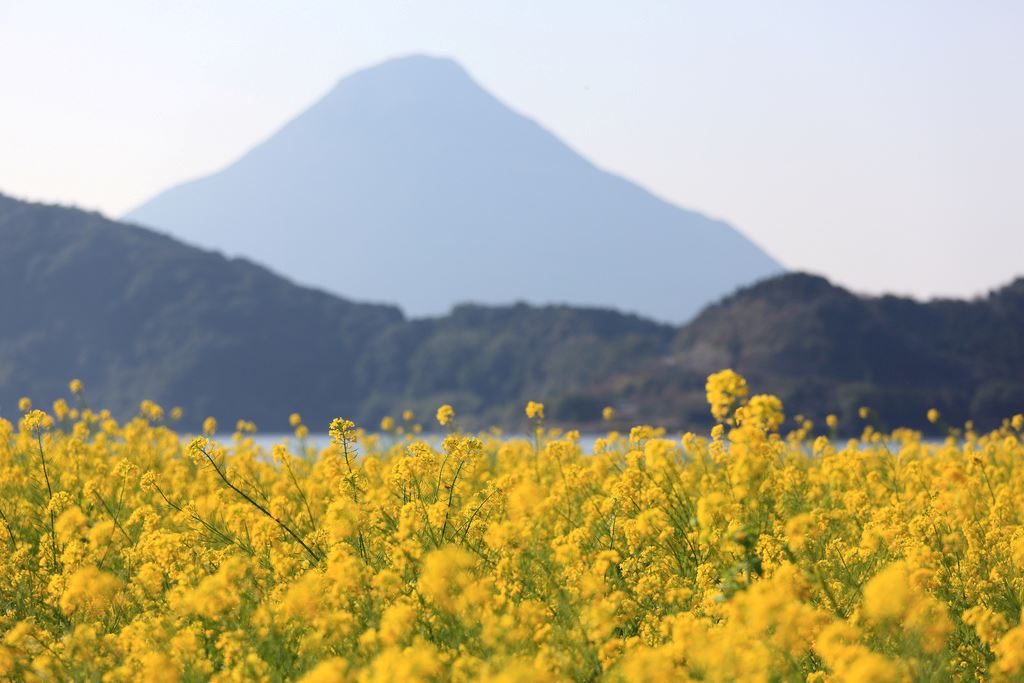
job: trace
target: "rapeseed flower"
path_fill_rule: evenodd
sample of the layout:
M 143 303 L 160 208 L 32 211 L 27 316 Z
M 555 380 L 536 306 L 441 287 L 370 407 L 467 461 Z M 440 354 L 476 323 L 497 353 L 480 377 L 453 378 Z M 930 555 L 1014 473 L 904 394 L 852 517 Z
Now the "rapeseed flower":
M 438 408 L 436 415 L 436 419 L 440 426 L 447 426 L 454 417 L 455 416 L 455 412 L 451 405 L 445 404 Z
M 535 401 L 529 401 L 525 408 L 525 413 L 528 419 L 544 419 L 544 407 L 543 403 L 533 402 Z
M 805 680 L 809 681 L 1020 680 L 1024 675 L 1024 515 L 1023 418 L 1011 417 L 989 434 L 966 430 L 935 444 L 906 429 L 884 434 L 872 427 L 846 444 L 832 441 L 838 420 L 826 419 L 824 434 L 800 416 L 787 433 L 782 403 L 773 395 L 752 393 L 744 377 L 727 370 L 708 379 L 708 403 L 718 424 L 707 434 L 672 435 L 651 424 L 603 435 L 591 449 L 578 433 L 544 428 L 542 403 L 529 403 L 530 439 L 459 433 L 450 405 L 438 411 L 438 423 L 448 428 L 442 441 L 417 438 L 410 414 L 380 424 L 388 436 L 366 433 L 344 418 L 331 422 L 329 446 L 303 440 L 261 447 L 244 419 L 224 444 L 211 417 L 196 438 L 177 435 L 150 401 L 124 424 L 103 413 L 59 403 L 51 415 L 24 405 L 17 426 L 0 419 L 0 604 L 0 678 L 7 680 L 293 680 L 316 681 L 433 680 Z M 309 433 L 297 414 L 288 419 L 297 434 Z
M 711 375 L 707 378 L 706 389 L 707 399 L 710 406 L 712 416 L 719 422 L 724 422 L 731 416 L 733 408 L 748 395 L 749 390 L 745 379 L 730 368 Z

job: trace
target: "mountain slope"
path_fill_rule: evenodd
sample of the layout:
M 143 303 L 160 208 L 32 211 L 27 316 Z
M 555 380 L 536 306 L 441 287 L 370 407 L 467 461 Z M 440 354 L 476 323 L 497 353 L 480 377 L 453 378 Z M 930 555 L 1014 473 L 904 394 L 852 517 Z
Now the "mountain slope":
M 129 213 L 125 219 L 166 231 L 190 243 L 252 258 L 295 280 L 357 299 L 397 303 L 410 315 L 441 314 L 463 301 L 500 305 L 520 301 L 612 307 L 667 321 L 687 320 L 705 304 L 743 284 L 781 271 L 781 267 L 731 226 L 666 203 L 632 183 L 598 169 L 532 121 L 517 114 L 479 87 L 457 64 L 445 59 L 409 56 L 346 77 L 327 96 L 226 169 L 166 191 Z
M 939 300 L 924 302 L 890 296 L 861 298 L 814 275 L 790 274 L 745 288 L 709 308 L 677 333 L 671 356 L 676 367 L 698 377 L 728 366 L 744 374 L 756 389 L 778 393 L 789 406 L 819 420 L 828 412 L 838 412 L 846 429 L 854 430 L 858 406 L 871 405 L 885 425 L 923 426 L 925 411 L 934 406 L 954 425 L 972 417 L 987 425 L 1024 410 L 1024 277 L 975 301 Z
M 351 302 L 295 285 L 257 265 L 187 246 L 165 236 L 75 209 L 22 202 L 0 195 L 0 362 L 0 415 L 13 418 L 19 396 L 28 395 L 42 405 L 67 394 L 67 380 L 78 377 L 86 383 L 91 401 L 122 416 L 132 414 L 143 397 L 183 408 L 191 426 L 211 414 L 230 425 L 238 418 L 253 419 L 264 428 L 285 429 L 289 412 L 299 409 L 311 425 L 322 425 L 340 415 L 372 423 L 384 414 L 411 407 L 431 413 L 443 400 L 454 400 L 470 418 L 501 420 L 520 411 L 525 396 L 549 396 L 556 399 L 565 391 L 593 384 L 606 370 L 635 368 L 645 357 L 632 358 L 638 348 L 662 353 L 671 339 L 672 328 L 610 311 L 554 308 L 460 309 L 448 318 L 406 321 L 396 308 Z
M 6 415 L 23 392 L 43 401 L 65 394 L 68 377 L 81 377 L 99 403 L 122 414 L 133 411 L 142 397 L 186 406 L 193 417 L 211 414 L 227 417 L 226 406 L 236 417 L 284 415 L 309 395 L 325 401 L 324 413 L 354 413 L 360 393 L 354 382 L 354 364 L 331 360 L 357 358 L 366 351 L 370 333 L 402 320 L 398 309 L 347 302 L 321 292 L 296 287 L 256 265 L 188 247 L 161 235 L 117 224 L 98 215 L 72 209 L 23 203 L 0 195 L 0 290 L 7 294 L 0 299 L 0 406 Z
M 239 418 L 253 419 L 264 429 L 283 430 L 289 413 L 298 410 L 318 429 L 341 414 L 372 426 L 381 417 L 410 407 L 424 417 L 445 401 L 457 406 L 462 426 L 523 426 L 522 405 L 529 399 L 545 401 L 551 421 L 595 428 L 603 405 L 615 405 L 623 428 L 640 421 L 680 428 L 707 425 L 709 417 L 703 389 L 707 374 L 729 366 L 746 375 L 754 391 L 778 393 L 791 416 L 801 412 L 821 425 L 826 413 L 839 413 L 845 433 L 859 432 L 858 406 L 873 406 L 882 424 L 926 427 L 926 409 L 937 406 L 952 425 L 973 417 L 983 428 L 1024 409 L 1024 278 L 977 300 L 920 302 L 892 297 L 861 298 L 820 278 L 798 273 L 770 279 L 740 290 L 707 309 L 687 326 L 675 327 L 608 310 L 553 306 L 459 307 L 444 317 L 406 320 L 396 308 L 354 303 L 294 284 L 250 262 L 196 249 L 155 233 L 74 209 L 21 202 L 0 197 L 0 416 L 15 417 L 17 397 L 28 394 L 41 406 L 66 393 L 69 378 L 84 379 L 92 405 L 110 407 L 121 417 L 132 414 L 141 398 L 184 407 L 188 425 L 195 427 L 208 414 L 229 425 Z

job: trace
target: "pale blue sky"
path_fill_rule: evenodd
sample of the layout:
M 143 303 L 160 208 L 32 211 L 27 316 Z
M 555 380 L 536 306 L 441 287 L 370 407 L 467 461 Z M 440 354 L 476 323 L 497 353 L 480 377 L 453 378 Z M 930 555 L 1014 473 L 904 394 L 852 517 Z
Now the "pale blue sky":
M 861 291 L 961 295 L 979 293 L 1024 272 L 1024 3 L 1016 2 L 558 2 L 437 2 L 312 2 L 91 0 L 0 0 L 0 191 L 24 198 L 73 203 L 117 216 L 171 184 L 221 168 L 320 97 L 341 75 L 390 57 L 418 52 L 454 57 L 486 88 L 514 108 L 534 118 L 596 163 L 639 182 L 670 201 L 728 220 L 789 267 L 816 271 Z

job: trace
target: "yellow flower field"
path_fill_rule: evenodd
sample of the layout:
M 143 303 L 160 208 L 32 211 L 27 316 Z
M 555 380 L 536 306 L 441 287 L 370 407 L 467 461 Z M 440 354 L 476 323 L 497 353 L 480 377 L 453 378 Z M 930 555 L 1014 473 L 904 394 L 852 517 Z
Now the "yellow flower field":
M 207 419 L 205 436 L 188 438 L 171 428 L 174 414 L 146 401 L 137 417 L 123 424 L 86 408 L 81 382 L 47 414 L 22 401 L 20 424 L 0 423 L 0 677 L 13 680 L 182 681 L 630 680 L 855 681 L 1024 680 L 1024 452 L 1020 414 L 989 434 L 950 429 L 946 442 L 926 442 L 918 432 L 876 433 L 867 420 L 862 438 L 838 445 L 828 427 L 783 419 L 783 405 L 772 395 L 751 396 L 744 378 L 725 370 L 708 379 L 707 394 L 717 425 L 709 435 L 673 435 L 641 425 L 624 434 L 610 433 L 585 453 L 578 435 L 545 428 L 542 403 L 525 407 L 535 434 L 523 439 L 459 433 L 457 411 L 446 405 L 421 428 L 407 412 L 371 434 L 340 418 L 330 426 L 331 445 L 317 450 L 298 414 L 291 417 L 296 436 L 268 452 L 257 445 L 247 422 L 225 436 Z M 443 429 L 444 441 L 419 434 Z

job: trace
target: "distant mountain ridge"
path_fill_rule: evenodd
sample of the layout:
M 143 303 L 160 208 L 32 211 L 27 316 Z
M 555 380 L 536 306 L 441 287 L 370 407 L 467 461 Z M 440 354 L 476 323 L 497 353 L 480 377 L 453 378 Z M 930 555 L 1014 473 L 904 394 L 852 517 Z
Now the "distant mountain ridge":
M 894 296 L 860 297 L 815 276 L 796 273 L 774 278 L 743 289 L 707 309 L 677 333 L 670 356 L 678 366 L 699 375 L 721 367 L 741 368 L 753 386 L 776 392 L 804 414 L 821 416 L 823 408 L 840 414 L 851 427 L 861 404 L 873 408 L 884 425 L 923 426 L 925 411 L 935 406 L 953 426 L 972 418 L 989 425 L 1024 410 L 1024 277 L 975 300 L 935 300 L 924 302 Z
M 317 291 L 299 288 L 253 263 L 191 248 L 162 235 L 113 223 L 99 215 L 68 208 L 23 203 L 0 195 L 0 302 L 0 406 L 8 418 L 20 392 L 45 400 L 65 394 L 68 376 L 84 379 L 94 400 L 122 414 L 133 411 L 143 396 L 187 405 L 193 419 L 203 413 L 218 414 L 232 403 L 265 416 L 286 412 L 306 396 L 317 396 L 330 412 L 356 412 L 356 392 L 333 390 L 334 386 L 357 388 L 355 363 L 324 363 L 329 358 L 359 359 L 366 351 L 372 334 L 403 319 L 397 308 L 352 303 Z
M 543 400 L 551 422 L 596 428 L 603 405 L 615 405 L 622 428 L 639 421 L 679 428 L 706 426 L 709 417 L 703 389 L 706 374 L 729 366 L 746 375 L 754 391 L 778 393 L 791 416 L 800 412 L 821 424 L 826 413 L 837 412 L 845 432 L 859 431 L 858 406 L 873 406 L 883 424 L 927 427 L 924 412 L 935 406 L 952 425 L 972 417 L 983 427 L 1024 409 L 1024 278 L 976 300 L 918 302 L 894 297 L 862 298 L 813 275 L 788 274 L 744 288 L 706 309 L 689 324 L 675 327 L 610 310 L 556 306 L 460 306 L 444 317 L 409 320 L 395 307 L 356 303 L 294 284 L 253 263 L 190 247 L 170 238 L 77 209 L 24 202 L 0 195 L 0 415 L 15 418 L 17 398 L 27 394 L 43 406 L 66 394 L 69 378 L 83 379 L 91 405 L 109 407 L 122 417 L 133 414 L 142 398 L 183 407 L 193 429 L 209 414 L 230 425 L 238 418 L 253 419 L 265 430 L 282 430 L 293 409 L 320 428 L 340 414 L 372 427 L 381 417 L 410 407 L 426 417 L 443 401 L 455 405 L 463 425 L 522 427 L 525 400 Z
M 460 307 L 447 318 L 408 321 L 396 307 L 355 303 L 294 284 L 248 261 L 201 250 L 148 230 L 121 224 L 78 209 L 21 202 L 0 194 L 0 321 L 0 416 L 13 417 L 19 396 L 28 395 L 45 405 L 67 393 L 67 381 L 74 376 L 85 381 L 91 402 L 123 416 L 133 414 L 142 398 L 183 407 L 193 427 L 208 414 L 231 424 L 238 418 L 254 419 L 264 427 L 282 429 L 289 412 L 300 409 L 310 424 L 323 425 L 338 415 L 372 420 L 404 406 L 431 413 L 443 401 L 455 402 L 473 420 L 501 422 L 521 412 L 520 398 L 584 388 L 614 368 L 627 369 L 650 354 L 633 352 L 655 343 L 661 349 L 671 337 L 671 328 L 613 311 L 515 306 L 499 309 Z
M 129 213 L 124 220 L 164 231 L 191 244 L 251 258 L 294 280 L 354 299 L 395 303 L 412 316 L 445 314 L 458 303 L 507 304 L 519 301 L 607 307 L 669 322 L 683 322 L 709 302 L 742 285 L 782 271 L 780 265 L 730 225 L 669 204 L 632 183 L 601 170 L 532 121 L 511 110 L 480 87 L 452 60 L 415 56 L 386 62 L 343 78 L 329 94 L 224 170 L 167 190 Z

